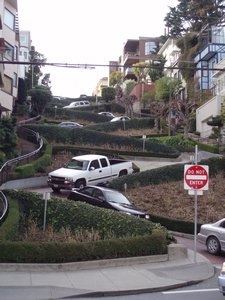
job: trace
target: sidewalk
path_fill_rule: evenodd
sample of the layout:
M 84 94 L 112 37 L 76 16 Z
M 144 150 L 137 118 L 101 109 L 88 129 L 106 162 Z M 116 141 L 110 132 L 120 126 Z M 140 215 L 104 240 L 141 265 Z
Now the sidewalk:
M 89 262 L 77 263 L 58 265 L 46 265 L 0 264 L 0 300 L 10 300 L 59 299 L 66 297 L 75 298 L 88 296 L 99 297 L 104 296 L 131 295 L 161 291 L 187 286 L 209 278 L 214 275 L 214 268 L 209 261 L 202 256 L 197 254 L 195 263 L 193 251 L 187 250 L 186 258 L 181 258 L 163 261 L 154 261 L 153 257 L 145 257 L 133 259 L 109 260 L 94 262 Z

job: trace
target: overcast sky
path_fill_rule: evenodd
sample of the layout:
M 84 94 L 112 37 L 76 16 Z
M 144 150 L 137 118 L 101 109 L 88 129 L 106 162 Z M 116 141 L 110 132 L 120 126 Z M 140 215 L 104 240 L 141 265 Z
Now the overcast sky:
M 139 37 L 156 37 L 164 34 L 164 24 L 163 20 L 169 10 L 169 6 L 173 7 L 177 5 L 177 0 L 141 0 L 137 1 L 131 0 L 53 0 L 18 0 L 18 4 L 19 26 L 20 30 L 28 30 L 31 34 L 32 44 L 39 53 L 43 54 L 49 63 L 89 64 L 106 65 L 112 60 L 117 60 L 122 52 L 123 46 L 127 39 L 139 39 Z M 98 81 L 103 77 L 108 77 L 108 67 L 98 67 L 94 69 L 77 69 L 50 67 L 42 68 L 43 73 L 50 73 L 52 92 L 54 96 L 77 97 L 81 94 L 91 95 Z

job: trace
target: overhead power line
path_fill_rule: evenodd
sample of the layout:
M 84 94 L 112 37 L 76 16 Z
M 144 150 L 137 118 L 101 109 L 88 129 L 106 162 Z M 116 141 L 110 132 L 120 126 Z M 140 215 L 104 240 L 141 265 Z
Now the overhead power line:
M 123 65 L 117 64 L 119 65 L 111 64 L 82 64 L 62 63 L 57 63 L 37 62 L 31 62 L 11 61 L 1 61 L 2 64 L 26 65 L 50 66 L 57 67 L 69 68 L 86 69 L 94 69 L 97 67 L 102 67 L 123 68 L 138 68 L 142 69 L 146 68 L 150 69 L 161 70 L 161 67 L 160 67 L 156 65 L 149 65 L 149 64 L 137 66 L 129 65 Z M 172 70 L 188 70 L 199 71 L 203 70 L 214 71 L 225 71 L 225 67 L 223 68 L 205 68 L 193 66 L 164 66 L 163 69 Z M 193 62 L 181 62 L 183 63 L 192 64 L 196 64 Z

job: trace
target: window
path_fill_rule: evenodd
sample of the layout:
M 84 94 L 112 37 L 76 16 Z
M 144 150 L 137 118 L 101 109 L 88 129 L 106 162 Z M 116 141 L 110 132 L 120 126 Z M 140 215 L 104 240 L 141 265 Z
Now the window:
M 5 45 L 7 49 L 4 54 L 4 58 L 8 60 L 13 61 L 14 55 L 14 47 L 8 43 L 6 42 L 5 41 Z
M 14 60 L 17 60 L 18 58 L 18 48 L 16 45 L 14 48 Z
M 107 161 L 105 158 L 102 158 L 101 160 L 100 158 L 101 164 L 103 168 L 108 166 Z
M 14 72 L 13 77 L 13 87 L 17 87 L 17 73 Z
M 149 41 L 150 42 L 146 42 L 145 45 L 145 55 L 147 55 L 152 54 L 156 52 L 156 46 L 155 42 Z
M 4 75 L 4 86 L 3 91 L 4 91 L 9 94 L 12 95 L 12 90 L 13 82 L 12 78 L 8 77 L 9 76 Z
M 8 26 L 8 27 L 14 31 L 15 27 L 15 15 L 11 13 L 8 9 L 5 8 L 4 13 L 4 24 Z
M 100 168 L 99 161 L 97 160 L 93 160 L 91 163 L 90 168 L 93 167 L 95 168 L 93 169 L 97 169 Z

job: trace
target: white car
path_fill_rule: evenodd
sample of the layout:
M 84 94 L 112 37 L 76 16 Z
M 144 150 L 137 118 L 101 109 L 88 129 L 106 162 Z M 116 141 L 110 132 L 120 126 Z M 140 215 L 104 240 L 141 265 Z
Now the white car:
M 115 118 L 115 115 L 113 113 L 109 112 L 100 112 L 97 114 L 107 116 L 108 117 Z
M 218 277 L 218 282 L 219 290 L 223 295 L 224 297 L 225 295 L 225 263 L 223 263 L 222 268 L 220 272 L 220 275 Z
M 221 251 L 225 251 L 225 218 L 222 219 L 214 223 L 205 224 L 201 225 L 200 231 L 198 234 L 198 241 L 206 246 L 209 253 L 215 255 L 219 255 Z
M 90 102 L 86 100 L 84 101 L 78 101 L 72 102 L 68 105 L 63 107 L 65 109 L 69 109 L 79 107 L 90 106 Z
M 68 122 L 64 121 L 66 122 L 62 122 L 57 125 L 60 127 L 68 127 L 72 128 L 77 127 L 75 128 L 79 127 L 83 127 L 83 125 L 79 124 L 79 123 L 67 121 Z
M 126 116 L 118 116 L 120 117 L 115 117 L 111 120 L 110 121 L 110 122 L 121 121 L 125 121 L 130 120 L 130 118 Z

